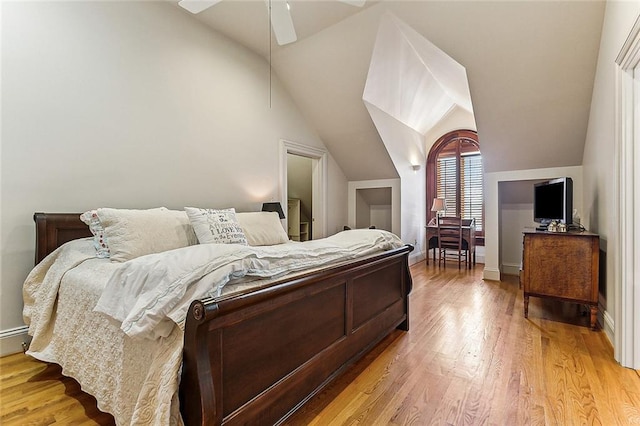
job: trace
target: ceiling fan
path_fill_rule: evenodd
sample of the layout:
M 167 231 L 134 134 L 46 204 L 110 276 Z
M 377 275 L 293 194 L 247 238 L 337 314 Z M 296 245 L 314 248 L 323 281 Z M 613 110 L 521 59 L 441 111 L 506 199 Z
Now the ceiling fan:
M 289 8 L 289 4 L 287 0 L 266 0 L 265 2 L 270 12 L 271 25 L 277 41 L 278 45 L 284 45 L 297 41 L 297 36 L 294 27 Z M 194 14 L 199 13 L 212 6 L 213 6 L 222 0 L 182 0 L 177 3 L 185 9 Z M 362 7 L 367 0 L 338 0 L 338 1 L 358 7 Z

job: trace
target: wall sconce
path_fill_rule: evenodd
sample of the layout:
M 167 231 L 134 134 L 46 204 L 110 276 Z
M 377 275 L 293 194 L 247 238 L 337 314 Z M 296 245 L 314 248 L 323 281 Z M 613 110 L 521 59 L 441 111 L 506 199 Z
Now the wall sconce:
M 417 165 L 412 165 L 411 168 L 414 172 L 415 173 L 416 173 L 421 169 L 421 165 L 419 164 L 415 164 Z
M 262 211 L 265 212 L 277 212 L 279 216 L 280 220 L 285 218 L 280 202 L 267 202 L 262 204 Z

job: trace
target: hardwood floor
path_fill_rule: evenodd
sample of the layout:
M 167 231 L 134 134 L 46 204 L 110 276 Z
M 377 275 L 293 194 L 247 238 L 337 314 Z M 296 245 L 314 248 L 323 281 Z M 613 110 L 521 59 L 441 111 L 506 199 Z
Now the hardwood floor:
M 482 264 L 470 271 L 421 263 L 413 266 L 414 288 L 411 296 L 410 329 L 408 333 L 394 332 L 364 358 L 311 400 L 285 424 L 292 425 L 486 425 L 621 425 L 640 424 L 640 379 L 634 370 L 622 368 L 613 359 L 612 350 L 603 333 L 588 329 L 589 316 L 580 314 L 577 305 L 532 298 L 529 309 L 529 319 L 524 319 L 522 294 L 515 276 L 501 282 L 482 281 Z M 0 358 L 0 425 L 94 424 L 113 425 L 111 416 L 98 412 L 93 398 L 83 393 L 76 382 L 61 375 L 59 367 L 48 365 L 20 354 Z
M 57 365 L 43 363 L 21 353 L 0 358 L 0 425 L 4 426 L 17 425 L 87 425 L 115 425 L 112 415 L 100 412 L 96 406 L 96 400 L 91 396 L 83 392 L 76 380 L 61 375 L 61 368 Z

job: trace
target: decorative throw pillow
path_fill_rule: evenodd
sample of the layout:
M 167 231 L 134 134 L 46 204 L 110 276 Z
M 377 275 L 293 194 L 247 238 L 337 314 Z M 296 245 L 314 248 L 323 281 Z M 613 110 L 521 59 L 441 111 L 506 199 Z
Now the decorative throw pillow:
M 104 235 L 108 242 L 112 261 L 123 262 L 141 256 L 154 253 L 158 253 L 191 245 L 197 244 L 197 240 L 185 211 L 170 210 L 162 207 L 148 210 L 135 210 L 104 208 L 97 209 L 97 215 L 104 230 Z
M 202 244 L 210 243 L 233 244 L 238 244 L 247 245 L 247 240 L 243 231 L 237 220 L 235 210 L 232 208 L 220 210 L 185 207 L 185 211 L 192 225 L 198 240 Z
M 244 232 L 249 245 L 254 246 L 275 245 L 285 243 L 290 241 L 283 227 L 277 212 L 245 212 L 236 214 L 237 219 Z
M 97 210 L 89 210 L 80 215 L 80 219 L 89 226 L 90 231 L 93 235 L 93 241 L 96 252 L 96 257 L 101 258 L 110 258 L 110 252 L 106 237 L 104 235 L 104 230 L 97 215 Z

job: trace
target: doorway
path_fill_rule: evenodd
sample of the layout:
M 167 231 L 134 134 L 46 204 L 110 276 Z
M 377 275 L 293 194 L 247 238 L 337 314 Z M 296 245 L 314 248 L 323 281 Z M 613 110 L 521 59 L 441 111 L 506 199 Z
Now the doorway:
M 282 205 L 289 207 L 289 199 L 297 200 L 305 190 L 299 190 L 294 183 L 289 191 L 290 172 L 291 167 L 291 180 L 295 175 L 299 170 L 310 170 L 310 201 L 305 205 L 308 224 L 307 239 L 317 239 L 327 236 L 327 171 L 328 155 L 326 150 L 319 148 L 312 147 L 289 141 L 281 140 L 281 168 L 280 189 Z M 289 229 L 289 214 L 286 215 L 286 229 Z M 301 225 L 294 223 L 292 229 L 295 236 L 295 230 Z M 297 218 L 292 216 L 293 223 Z M 292 165 L 288 164 L 292 158 Z M 301 205 L 300 212 L 304 211 Z
M 294 241 L 305 241 L 313 239 L 312 206 L 313 208 L 312 195 L 313 158 L 287 153 L 287 232 L 290 239 Z

